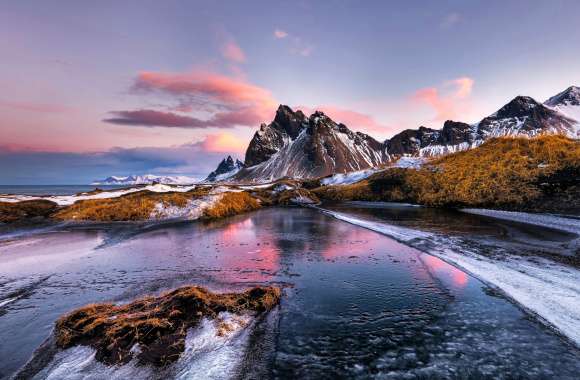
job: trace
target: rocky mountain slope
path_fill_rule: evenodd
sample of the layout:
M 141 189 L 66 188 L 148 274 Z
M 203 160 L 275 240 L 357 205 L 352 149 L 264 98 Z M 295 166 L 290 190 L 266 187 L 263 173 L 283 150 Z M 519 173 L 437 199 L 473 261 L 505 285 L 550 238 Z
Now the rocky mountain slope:
M 207 182 L 211 182 L 224 180 L 229 178 L 236 174 L 237 172 L 245 166 L 244 163 L 239 160 L 234 160 L 231 156 L 227 156 L 229 157 L 223 159 L 215 170 L 209 174 L 205 181 Z
M 239 171 L 232 179 L 239 180 L 271 180 L 287 176 L 298 178 L 314 178 L 332 174 L 359 170 L 377 166 L 387 161 L 388 157 L 385 153 L 383 144 L 369 136 L 359 132 L 353 132 L 343 124 L 337 123 L 321 112 L 316 112 L 309 117 L 300 111 L 294 111 L 287 106 L 282 105 L 278 108 L 274 120 L 268 125 L 262 123 L 260 130 L 256 132 L 247 149 L 245 159 L 246 168 Z
M 571 86 L 562 92 L 554 96 L 547 100 L 544 104 L 545 105 L 561 113 L 570 118 L 580 121 L 580 87 L 576 86 Z M 577 138 L 578 136 L 578 127 L 577 129 Z
M 539 103 L 530 97 L 524 96 L 517 97 L 491 115 L 472 125 L 448 120 L 440 130 L 422 127 L 416 130 L 408 129 L 394 136 L 385 142 L 388 154 L 393 155 L 434 156 L 456 152 L 479 146 L 485 141 L 492 137 L 511 136 L 524 136 L 531 137 L 546 133 L 553 134 L 562 134 L 572 138 L 580 138 L 577 118 L 573 118 L 574 111 L 580 110 L 580 99 L 578 87 L 571 87 L 565 91 L 551 98 L 544 104 Z

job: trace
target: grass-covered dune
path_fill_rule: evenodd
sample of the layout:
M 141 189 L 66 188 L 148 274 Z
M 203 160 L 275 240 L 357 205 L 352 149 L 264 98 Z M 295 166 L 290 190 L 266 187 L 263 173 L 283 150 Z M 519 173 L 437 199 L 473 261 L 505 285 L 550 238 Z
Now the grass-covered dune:
M 198 286 L 186 286 L 156 297 L 145 297 L 130 303 L 121 305 L 107 304 L 94 304 L 83 307 L 61 317 L 56 323 L 55 334 L 57 347 L 64 349 L 77 345 L 91 346 L 96 349 L 96 360 L 109 364 L 125 363 L 134 358 L 143 364 L 150 364 L 161 366 L 169 364 L 177 360 L 185 348 L 185 340 L 188 329 L 196 327 L 203 318 L 215 319 L 221 311 L 237 314 L 248 312 L 260 313 L 269 311 L 280 302 L 281 290 L 274 287 L 255 287 L 241 293 L 216 294 Z M 136 352 L 133 348 L 137 343 L 140 349 Z
M 408 202 L 437 207 L 479 207 L 574 213 L 580 212 L 580 142 L 556 135 L 547 135 L 532 139 L 524 138 L 494 138 L 474 149 L 449 155 L 433 160 L 420 169 L 393 168 L 377 173 L 362 181 L 349 185 L 320 187 L 312 190 L 319 198 L 329 200 L 363 200 Z
M 58 206 L 56 203 L 46 200 L 28 200 L 15 203 L 0 202 L 0 223 L 8 223 L 39 218 L 47 218 L 57 210 Z

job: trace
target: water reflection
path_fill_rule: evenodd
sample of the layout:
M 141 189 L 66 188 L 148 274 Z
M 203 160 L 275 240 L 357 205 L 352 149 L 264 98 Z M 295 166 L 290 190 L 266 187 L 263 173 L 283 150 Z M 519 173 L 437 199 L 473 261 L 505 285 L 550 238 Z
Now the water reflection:
M 24 363 L 50 332 L 57 317 L 71 309 L 92 302 L 123 301 L 185 284 L 201 284 L 215 290 L 239 289 L 255 283 L 273 283 L 287 285 L 276 323 L 275 333 L 251 334 L 269 337 L 267 342 L 255 337 L 247 352 L 241 352 L 249 369 L 259 367 L 264 356 L 272 360 L 265 378 L 453 378 L 452 374 L 465 373 L 476 360 L 488 366 L 484 375 L 490 378 L 525 378 L 535 373 L 537 377 L 573 379 L 580 369 L 580 358 L 556 337 L 528 319 L 514 306 L 502 299 L 488 296 L 480 283 L 452 266 L 379 234 L 328 217 L 314 210 L 297 208 L 271 208 L 212 223 L 177 223 L 129 232 L 118 227 L 100 232 L 95 236 L 107 235 L 108 244 L 96 249 L 94 235 L 69 231 L 43 236 L 38 243 L 3 248 L 0 260 L 1 288 L 16 288 L 25 283 L 36 284 L 35 291 L 5 307 L 5 314 L 0 316 L 0 374 L 12 373 Z M 18 273 L 19 254 L 45 258 L 42 263 L 53 261 L 59 265 L 32 265 L 33 271 L 24 268 Z

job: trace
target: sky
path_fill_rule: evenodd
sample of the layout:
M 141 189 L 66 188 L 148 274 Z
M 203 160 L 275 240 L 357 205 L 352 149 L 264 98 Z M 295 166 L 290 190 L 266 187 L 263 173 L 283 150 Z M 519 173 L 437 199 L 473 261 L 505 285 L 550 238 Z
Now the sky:
M 261 123 L 270 123 L 280 103 L 309 112 L 320 109 L 338 122 L 382 140 L 404 129 L 425 126 L 439 129 L 446 119 L 476 123 L 518 95 L 530 95 L 540 102 L 572 85 L 580 85 L 580 29 L 577 18 L 580 13 L 579 0 L 476 1 L 250 1 L 64 1 L 0 0 L 0 184 L 83 184 L 112 175 L 143 174 L 205 176 L 228 154 L 243 159 L 247 144 Z

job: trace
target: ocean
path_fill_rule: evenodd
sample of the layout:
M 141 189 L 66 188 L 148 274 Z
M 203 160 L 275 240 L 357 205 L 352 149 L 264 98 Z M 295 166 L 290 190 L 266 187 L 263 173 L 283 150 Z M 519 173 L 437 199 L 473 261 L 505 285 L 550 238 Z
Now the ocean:
M 83 192 L 91 191 L 98 187 L 103 190 L 110 190 L 128 187 L 131 185 L 0 185 L 0 194 L 12 194 L 36 196 L 49 195 L 72 195 Z

